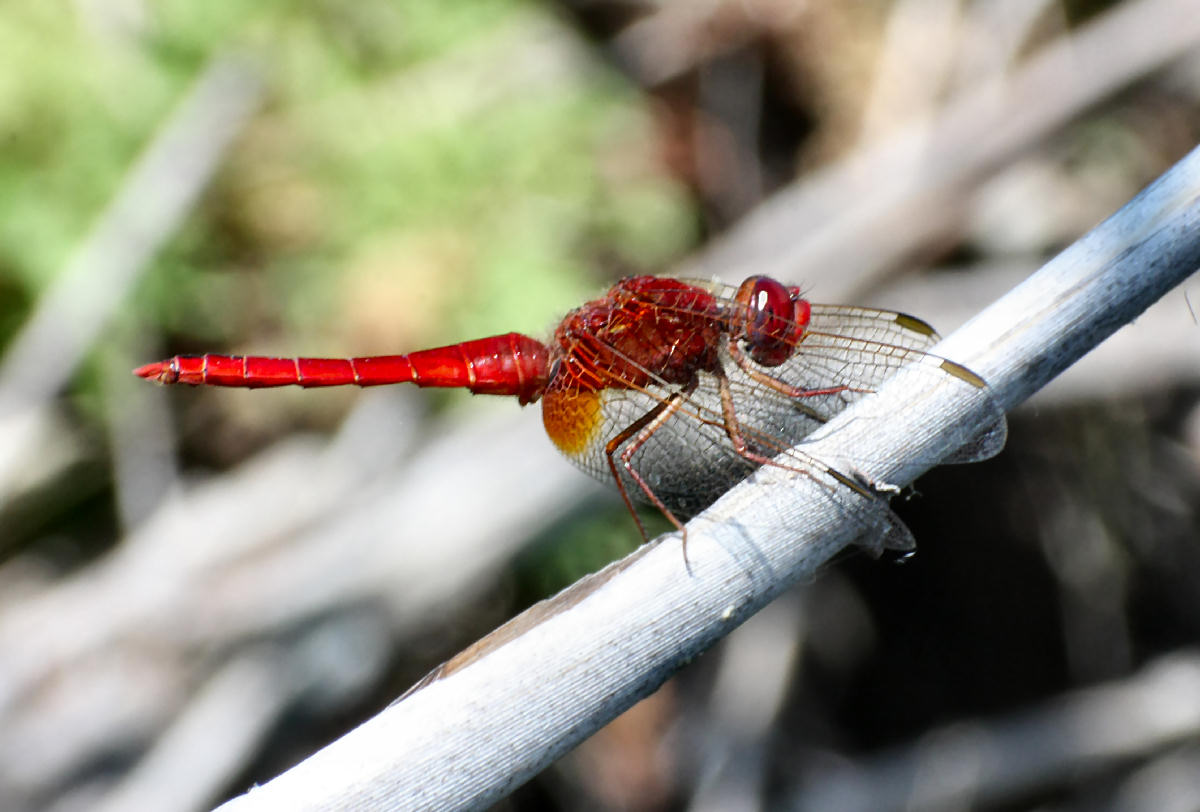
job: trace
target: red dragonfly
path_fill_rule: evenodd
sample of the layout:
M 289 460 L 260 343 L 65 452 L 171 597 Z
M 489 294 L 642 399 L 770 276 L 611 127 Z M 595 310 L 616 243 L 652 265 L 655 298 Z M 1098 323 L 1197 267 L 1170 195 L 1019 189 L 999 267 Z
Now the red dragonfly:
M 138 368 L 134 374 L 166 384 L 180 383 L 253 388 L 293 385 L 309 387 L 411 383 L 424 387 L 461 387 L 474 393 L 516 396 L 522 405 L 541 400 L 545 430 L 559 450 L 589 475 L 614 482 L 645 537 L 646 533 L 631 500 L 650 502 L 683 532 L 681 517 L 694 515 L 758 467 L 768 464 L 795 470 L 851 494 L 881 502 L 878 491 L 859 477 L 839 472 L 798 450 L 779 456 L 902 367 L 915 364 L 938 376 L 948 376 L 986 393 L 987 384 L 968 368 L 926 352 L 939 338 L 926 322 L 902 313 L 860 307 L 811 304 L 797 288 L 760 275 L 737 286 L 640 275 L 621 280 L 602 297 L 577 308 L 562 319 L 549 345 L 515 332 L 402 355 L 338 359 L 208 355 L 175 357 Z M 997 453 L 1005 438 L 1004 414 L 997 405 L 994 425 L 954 461 L 982 459 Z M 911 534 L 884 506 L 883 545 L 911 549 Z

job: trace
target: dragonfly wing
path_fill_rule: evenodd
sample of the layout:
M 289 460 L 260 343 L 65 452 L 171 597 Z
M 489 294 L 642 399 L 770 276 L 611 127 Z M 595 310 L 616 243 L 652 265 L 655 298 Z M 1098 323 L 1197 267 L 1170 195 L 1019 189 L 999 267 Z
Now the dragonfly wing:
M 941 462 L 946 463 L 966 463 L 980 461 L 996 455 L 1006 445 L 1007 425 L 1004 412 L 981 377 L 960 364 L 927 352 L 940 338 L 927 323 L 906 314 L 868 308 L 814 305 L 811 330 L 802 341 L 793 362 L 812 366 L 811 376 L 817 378 L 823 375 L 842 376 L 859 382 L 859 388 L 872 390 L 901 368 L 911 366 L 923 371 L 931 385 L 950 380 L 970 387 L 986 399 L 985 407 L 989 413 L 984 429 Z
M 853 542 L 877 557 L 887 550 L 902 552 L 909 552 L 916 549 L 916 540 L 908 527 L 893 511 L 882 497 L 875 497 L 875 504 L 869 506 L 865 511 L 860 508 L 854 514 L 854 520 L 862 530 Z
M 824 402 L 814 407 L 805 404 L 812 398 L 791 398 L 752 379 L 743 369 L 727 366 L 730 386 L 737 384 L 742 388 L 734 394 L 734 417 L 752 453 L 771 461 L 771 466 L 803 476 L 817 483 L 843 515 L 846 522 L 856 528 L 855 542 L 877 556 L 885 549 L 907 551 L 915 548 L 915 541 L 909 529 L 888 506 L 886 496 L 853 476 L 840 472 L 796 446 L 805 436 L 823 423 L 816 415 L 822 412 L 833 414 L 846 404 L 837 394 L 813 396 Z M 727 480 L 711 494 L 711 500 L 751 473 L 759 464 L 738 453 L 725 435 L 724 416 L 720 407 L 719 384 L 712 376 L 703 376 L 701 385 L 688 398 L 676 419 L 684 426 L 703 424 L 712 435 L 703 455 L 705 468 L 712 476 L 722 470 Z M 811 411 L 796 412 L 798 404 Z
M 943 464 L 971 463 L 988 459 L 999 453 L 1004 447 L 1007 437 L 1007 423 L 1005 413 L 987 383 L 979 376 L 965 367 L 955 362 L 943 359 L 938 368 L 952 378 L 972 388 L 974 394 L 983 399 L 983 407 L 988 413 L 982 422 L 984 428 L 973 437 L 939 462 Z
M 881 343 L 913 350 L 927 350 L 939 341 L 940 337 L 931 325 L 916 317 L 900 312 L 865 307 L 842 305 L 826 305 L 813 303 L 809 325 L 810 331 Z

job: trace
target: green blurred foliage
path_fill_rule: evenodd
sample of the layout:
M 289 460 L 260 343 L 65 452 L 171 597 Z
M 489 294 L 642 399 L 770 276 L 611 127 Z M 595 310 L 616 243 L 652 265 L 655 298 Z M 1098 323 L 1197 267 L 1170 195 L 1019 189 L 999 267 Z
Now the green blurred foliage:
M 545 334 L 561 312 L 596 293 L 619 273 L 659 270 L 696 239 L 691 203 L 657 161 L 653 123 L 640 98 L 540 6 L 515 0 L 475 0 L 447 5 L 420 2 L 198 3 L 165 0 L 144 5 L 53 2 L 5 5 L 0 14 L 0 278 L 7 322 L 16 322 L 77 248 L 139 154 L 208 62 L 227 50 L 248 53 L 262 68 L 269 88 L 265 105 L 241 136 L 197 209 L 147 270 L 130 311 L 145 330 L 160 325 L 168 349 L 314 353 L 392 352 L 513 329 Z

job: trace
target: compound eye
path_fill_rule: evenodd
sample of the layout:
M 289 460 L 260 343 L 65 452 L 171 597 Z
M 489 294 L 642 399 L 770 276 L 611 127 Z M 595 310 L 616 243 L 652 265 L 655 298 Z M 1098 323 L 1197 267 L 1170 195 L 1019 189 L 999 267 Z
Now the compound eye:
M 776 280 L 765 276 L 753 276 L 742 282 L 737 295 L 737 301 L 741 309 L 740 324 L 741 336 L 753 361 L 765 366 L 778 366 L 790 358 L 796 341 L 803 330 L 803 325 L 798 325 L 794 319 L 796 312 L 796 303 L 787 287 Z

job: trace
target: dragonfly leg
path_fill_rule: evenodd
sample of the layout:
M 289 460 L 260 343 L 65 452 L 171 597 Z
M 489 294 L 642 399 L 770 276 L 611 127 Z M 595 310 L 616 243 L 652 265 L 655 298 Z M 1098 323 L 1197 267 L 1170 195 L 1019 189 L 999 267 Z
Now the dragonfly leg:
M 837 394 L 847 391 L 868 394 L 874 391 L 870 389 L 853 387 L 845 385 L 815 389 L 810 389 L 791 385 L 754 367 L 751 361 L 736 341 L 729 341 L 728 345 L 730 354 L 738 367 L 754 380 L 790 398 L 799 398 Z
M 743 433 L 740 421 L 737 416 L 732 392 L 728 378 L 718 370 L 716 374 L 720 399 L 724 429 L 736 452 L 745 459 L 759 465 L 770 465 L 812 477 L 812 472 L 803 466 L 792 466 L 782 465 L 771 458 L 757 452 L 750 447 Z M 869 490 L 858 484 L 852 479 L 810 458 L 809 465 L 818 468 L 835 480 L 864 496 L 872 496 Z
M 666 422 L 678 413 L 698 384 L 696 380 L 682 390 L 673 394 L 616 435 L 606 444 L 605 451 L 608 464 L 621 495 L 642 533 L 644 539 L 649 540 L 646 531 L 632 504 L 617 468 L 617 450 L 621 449 L 619 455 L 621 465 L 653 505 L 681 532 L 684 556 L 686 561 L 687 530 L 683 524 L 661 500 L 632 464 L 632 457 Z M 621 448 L 627 441 L 629 446 Z
M 721 407 L 723 428 L 732 443 L 735 450 L 740 456 L 759 465 L 772 464 L 771 459 L 752 450 L 743 434 L 740 421 L 737 417 L 733 396 L 728 377 L 718 368 L 715 373 L 717 378 L 719 395 Z
M 723 421 L 726 433 L 738 454 L 749 461 L 762 465 L 770 465 L 803 475 L 832 492 L 838 485 L 882 508 L 882 515 L 874 522 L 869 524 L 865 542 L 859 542 L 876 556 L 886 547 L 906 551 L 916 547 L 911 534 L 901 521 L 893 515 L 881 495 L 899 491 L 895 486 L 858 481 L 860 474 L 848 476 L 811 457 L 806 457 L 806 464 L 783 465 L 754 451 L 747 442 L 736 414 L 729 379 L 718 371 L 717 375 Z M 833 482 L 824 481 L 814 473 L 814 469 Z

